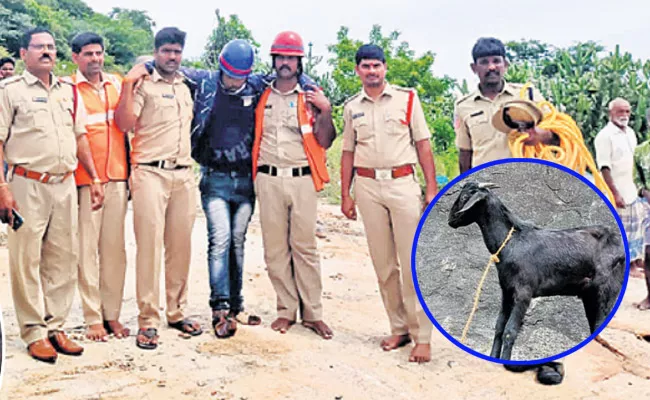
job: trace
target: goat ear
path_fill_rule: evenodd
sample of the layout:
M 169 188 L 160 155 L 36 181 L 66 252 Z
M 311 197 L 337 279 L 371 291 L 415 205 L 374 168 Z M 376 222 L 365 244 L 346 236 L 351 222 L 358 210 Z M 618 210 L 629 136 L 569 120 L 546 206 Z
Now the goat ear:
M 478 185 L 479 189 L 486 189 L 499 188 L 499 186 L 498 185 L 493 183 L 486 182 L 484 183 L 479 183 Z
M 457 215 L 468 211 L 469 210 L 480 201 L 484 199 L 488 195 L 484 192 L 477 192 L 467 201 L 462 209 L 456 212 Z

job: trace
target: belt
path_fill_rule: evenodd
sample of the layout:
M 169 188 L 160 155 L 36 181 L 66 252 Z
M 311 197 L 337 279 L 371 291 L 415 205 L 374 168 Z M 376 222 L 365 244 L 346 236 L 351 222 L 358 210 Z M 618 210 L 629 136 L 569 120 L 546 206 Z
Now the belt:
M 394 179 L 410 175 L 414 173 L 414 167 L 410 164 L 409 164 L 387 169 L 378 169 L 358 167 L 357 166 L 356 171 L 357 175 L 378 180 L 385 180 Z
M 160 161 L 156 161 L 145 163 L 139 163 L 139 165 L 153 166 L 156 167 L 163 169 L 170 170 L 174 170 L 188 168 L 190 166 L 178 165 L 175 160 L 158 160 Z
M 60 183 L 64 181 L 68 178 L 73 175 L 73 171 L 68 172 L 64 174 L 58 174 L 42 173 L 29 170 L 17 165 L 10 169 L 13 175 L 18 175 L 30 179 L 36 180 L 43 183 Z
M 258 166 L 257 171 L 273 176 L 288 177 L 298 177 L 312 174 L 309 166 L 300 167 L 294 168 L 280 168 L 273 166 L 266 165 Z

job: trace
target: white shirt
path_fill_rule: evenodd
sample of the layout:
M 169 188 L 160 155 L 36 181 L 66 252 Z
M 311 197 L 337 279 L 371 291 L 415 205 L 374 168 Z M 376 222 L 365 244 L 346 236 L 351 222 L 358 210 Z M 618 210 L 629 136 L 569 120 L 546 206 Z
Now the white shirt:
M 637 190 L 633 180 L 634 160 L 633 161 L 634 150 L 637 145 L 637 139 L 634 131 L 628 127 L 624 130 L 616 126 L 610 121 L 596 136 L 594 143 L 596 154 L 596 159 L 599 170 L 606 166 L 610 169 L 613 182 L 621 196 L 623 197 L 626 205 L 633 203 L 637 197 Z

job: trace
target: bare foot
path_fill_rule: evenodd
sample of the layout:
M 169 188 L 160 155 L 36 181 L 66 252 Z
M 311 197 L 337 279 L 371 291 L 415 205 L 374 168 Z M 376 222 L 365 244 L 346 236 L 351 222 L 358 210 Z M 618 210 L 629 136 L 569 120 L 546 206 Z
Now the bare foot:
M 388 351 L 393 350 L 406 345 L 411 342 L 410 336 L 407 334 L 402 335 L 393 335 L 382 340 L 381 346 L 384 351 Z
M 302 324 L 305 327 L 313 331 L 327 341 L 333 337 L 333 333 L 329 327 L 321 320 L 317 321 L 303 321 Z
M 294 323 L 295 325 L 295 321 L 291 321 L 288 319 L 280 317 L 281 318 L 277 318 L 271 325 L 271 328 L 275 331 L 277 331 L 283 334 L 287 332 Z
M 416 362 L 420 364 L 429 362 L 431 359 L 430 344 L 416 344 L 410 353 L 409 362 Z
M 644 300 L 638 303 L 635 303 L 633 304 L 638 310 L 643 311 L 650 309 L 650 297 L 646 297 Z
M 104 321 L 104 326 L 108 333 L 114 333 L 115 337 L 119 339 L 128 337 L 130 333 L 130 328 L 124 327 L 119 321 L 116 320 L 112 321 Z
M 631 266 L 630 266 L 630 277 L 632 278 L 636 278 L 643 279 L 645 276 L 644 269 Z
M 86 337 L 91 340 L 99 342 L 100 341 L 106 342 L 108 339 L 108 335 L 102 324 L 92 324 L 94 325 L 89 325 L 86 331 Z

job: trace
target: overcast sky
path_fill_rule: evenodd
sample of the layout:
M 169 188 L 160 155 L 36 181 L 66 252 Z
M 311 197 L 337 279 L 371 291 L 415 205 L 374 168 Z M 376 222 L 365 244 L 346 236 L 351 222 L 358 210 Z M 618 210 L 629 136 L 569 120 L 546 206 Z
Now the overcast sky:
M 619 43 L 622 50 L 631 52 L 635 58 L 650 59 L 650 1 L 646 0 L 552 0 L 538 1 L 504 0 L 500 1 L 402 0 L 346 1 L 338 0 L 304 1 L 287 0 L 274 2 L 254 0 L 224 1 L 188 0 L 175 1 L 155 0 L 85 0 L 95 11 L 106 13 L 113 7 L 134 8 L 147 11 L 157 24 L 157 29 L 167 26 L 176 26 L 188 33 L 185 53 L 186 57 L 200 57 L 207 39 L 216 22 L 214 9 L 218 7 L 222 16 L 237 14 L 260 44 L 263 56 L 268 53 L 273 37 L 282 30 L 294 30 L 302 36 L 306 43 L 312 41 L 314 54 L 328 57 L 326 45 L 336 43 L 336 33 L 341 26 L 348 26 L 351 37 L 365 41 L 373 24 L 382 25 L 384 34 L 394 30 L 401 32 L 401 40 L 407 41 L 418 54 L 431 49 L 437 56 L 432 70 L 436 76 L 448 75 L 459 80 L 465 78 L 473 85 L 477 83 L 468 66 L 471 61 L 471 49 L 477 38 L 484 36 L 493 36 L 503 40 L 535 39 L 562 47 L 578 41 L 595 40 L 611 50 Z

